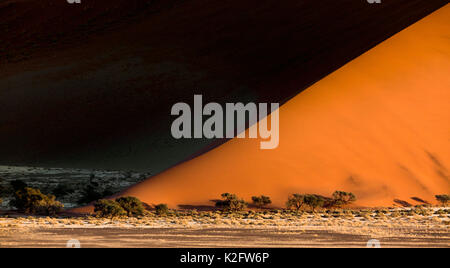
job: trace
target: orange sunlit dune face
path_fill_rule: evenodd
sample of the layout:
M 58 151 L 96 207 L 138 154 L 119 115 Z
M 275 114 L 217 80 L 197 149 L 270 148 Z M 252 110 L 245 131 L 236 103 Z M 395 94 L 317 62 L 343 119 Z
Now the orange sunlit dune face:
M 329 196 L 336 190 L 351 191 L 357 195 L 357 206 L 391 206 L 396 198 L 416 205 L 411 198 L 415 196 L 433 203 L 435 195 L 449 192 L 450 188 L 450 111 L 449 107 L 450 93 L 450 5 L 443 8 L 376 47 L 309 88 L 280 108 L 280 146 L 274 150 L 259 150 L 260 140 L 235 139 L 218 148 L 195 159 L 175 167 L 125 191 L 122 195 L 133 195 L 150 204 L 165 203 L 174 208 L 180 205 L 214 205 L 210 200 L 217 199 L 223 192 L 230 192 L 249 200 L 251 196 L 264 194 L 271 197 L 275 206 L 284 206 L 289 194 L 297 193 L 313 193 Z

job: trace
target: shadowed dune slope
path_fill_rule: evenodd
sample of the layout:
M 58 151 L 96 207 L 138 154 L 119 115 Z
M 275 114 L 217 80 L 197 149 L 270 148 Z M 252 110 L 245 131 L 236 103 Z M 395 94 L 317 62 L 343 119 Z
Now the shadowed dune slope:
M 141 170 L 157 173 L 170 167 L 211 145 L 209 140 L 174 140 L 170 134 L 170 126 L 174 118 L 170 116 L 171 106 L 178 102 L 192 103 L 194 94 L 204 94 L 205 101 L 228 102 L 286 101 L 307 87 L 401 30 L 446 4 L 448 0 L 385 0 L 382 4 L 372 5 L 363 0 L 280 0 L 219 1 L 211 0 L 83 0 L 81 4 L 69 4 L 63 0 L 2 0 L 0 4 L 0 163 L 4 165 L 17 165 L 78 168 Z
M 353 191 L 360 199 L 355 205 L 366 206 L 391 206 L 396 198 L 416 205 L 411 198 L 417 197 L 430 202 L 434 201 L 433 195 L 450 191 L 450 153 L 449 149 L 450 111 L 448 104 L 450 97 L 450 41 L 450 6 L 448 5 L 401 32 L 315 84 L 280 108 L 281 131 L 279 148 L 271 151 L 259 151 L 259 140 L 243 140 L 235 139 L 208 153 L 171 169 L 129 189 L 121 194 L 136 196 L 149 204 L 166 203 L 173 207 L 181 205 L 211 205 L 210 200 L 217 199 L 222 192 L 232 192 L 249 200 L 252 195 L 264 194 L 272 197 L 276 206 L 283 206 L 290 193 L 315 193 L 328 196 L 335 190 Z

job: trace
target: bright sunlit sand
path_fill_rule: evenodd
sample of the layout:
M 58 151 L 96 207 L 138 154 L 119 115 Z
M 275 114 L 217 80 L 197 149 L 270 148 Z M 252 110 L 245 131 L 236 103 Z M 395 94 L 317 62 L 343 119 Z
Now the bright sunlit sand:
M 271 196 L 275 206 L 283 206 L 290 193 L 313 193 L 328 196 L 335 190 L 351 191 L 358 196 L 357 206 L 392 206 L 395 199 L 418 205 L 412 198 L 416 197 L 429 202 L 434 202 L 434 195 L 447 192 L 450 188 L 450 153 L 449 149 L 450 115 L 448 104 L 450 97 L 450 44 L 447 39 L 450 28 L 450 7 L 448 5 L 399 33 L 317 83 L 280 108 L 280 145 L 278 149 L 266 151 L 259 150 L 260 140 L 233 140 L 222 146 L 195 159 L 182 164 L 125 191 L 123 195 L 135 196 L 150 204 L 167 203 L 173 208 L 183 205 L 211 205 L 210 201 L 224 192 L 232 192 L 247 199 L 254 195 L 262 194 Z

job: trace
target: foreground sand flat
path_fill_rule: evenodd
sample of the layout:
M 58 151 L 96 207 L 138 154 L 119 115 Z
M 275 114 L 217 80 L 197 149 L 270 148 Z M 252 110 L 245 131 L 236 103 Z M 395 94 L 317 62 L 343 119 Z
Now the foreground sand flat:
M 392 211 L 384 212 L 344 212 L 322 213 L 304 213 L 300 215 L 281 213 L 254 213 L 238 215 L 231 215 L 212 212 L 160 217 L 150 215 L 145 217 L 110 220 L 90 217 L 80 218 L 18 217 L 16 218 L 0 218 L 0 247 L 66 247 L 67 240 L 78 239 L 83 247 L 366 247 L 368 240 L 378 239 L 384 247 L 450 247 L 450 220 L 448 212 L 436 214 L 437 208 L 421 215 L 409 212 L 396 216 Z

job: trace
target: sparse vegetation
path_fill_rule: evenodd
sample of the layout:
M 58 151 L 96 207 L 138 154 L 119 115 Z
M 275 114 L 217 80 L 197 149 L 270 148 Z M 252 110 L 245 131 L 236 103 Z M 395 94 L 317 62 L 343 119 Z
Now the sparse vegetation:
M 390 215 L 391 217 L 396 218 L 402 216 L 402 214 L 398 211 L 393 211 Z
M 127 212 L 122 208 L 118 202 L 111 200 L 107 200 L 103 199 L 98 201 L 94 204 L 94 211 L 98 217 L 110 218 L 112 219 L 118 217 L 126 216 Z
M 225 211 L 235 212 L 242 211 L 246 209 L 248 205 L 243 199 L 238 198 L 235 194 L 225 193 L 221 195 L 223 199 L 216 202 L 216 207 L 220 208 Z
M 317 208 L 328 207 L 342 207 L 356 201 L 356 197 L 353 193 L 349 193 L 341 191 L 337 191 L 333 193 L 333 198 L 328 198 L 320 195 L 314 194 L 304 194 L 306 195 L 298 194 L 294 194 L 289 197 L 286 205 L 287 209 L 292 210 L 299 211 L 306 206 L 310 208 L 314 212 Z
M 127 197 L 121 197 L 116 199 L 116 202 L 126 211 L 128 216 L 141 216 L 143 215 L 145 210 L 143 204 L 138 198 L 129 196 Z
M 335 191 L 332 196 L 333 198 L 332 204 L 337 207 L 341 207 L 345 205 L 348 205 L 356 201 L 356 196 L 352 193 L 341 191 Z
M 444 240 L 447 233 L 449 222 L 449 209 L 441 208 L 438 212 L 435 208 L 421 207 L 407 209 L 403 208 L 353 209 L 338 209 L 332 208 L 315 212 L 298 213 L 288 210 L 248 210 L 244 212 L 234 213 L 227 211 L 211 210 L 207 211 L 185 210 L 169 210 L 167 206 L 163 204 L 156 206 L 156 213 L 147 213 L 139 217 L 126 217 L 127 211 L 116 201 L 101 200 L 94 206 L 98 217 L 87 216 L 83 217 L 60 217 L 56 218 L 44 217 L 0 217 L 0 233 L 2 229 L 7 231 L 13 228 L 37 228 L 41 227 L 50 228 L 95 228 L 104 226 L 114 228 L 127 228 L 127 232 L 134 229 L 141 234 L 141 229 L 173 228 L 178 229 L 188 228 L 203 229 L 221 229 L 232 228 L 272 230 L 277 232 L 281 230 L 304 232 L 318 228 L 332 232 L 343 233 L 367 234 L 380 236 L 384 234 L 388 237 L 399 237 L 398 232 L 406 232 L 413 229 L 421 228 L 434 238 L 441 233 Z M 307 209 L 320 207 L 322 202 L 317 200 L 328 198 L 306 193 L 303 197 L 303 207 Z M 132 201 L 129 197 L 121 200 Z M 416 232 L 413 239 L 417 239 Z
M 169 213 L 169 209 L 167 204 L 160 204 L 155 206 L 155 211 L 156 215 L 160 216 L 165 215 L 167 215 Z
M 286 202 L 286 207 L 289 209 L 294 209 L 298 212 L 303 206 L 305 202 L 305 196 L 300 194 L 293 194 L 293 195 L 289 197 L 287 203 Z
M 271 204 L 272 203 L 271 198 L 263 195 L 260 196 L 253 196 L 252 199 L 253 203 L 256 207 L 260 208 L 260 209 L 265 207 Z
M 450 202 L 450 195 L 436 195 L 436 200 L 440 203 L 441 203 L 442 206 L 448 206 Z
M 55 195 L 46 195 L 42 193 L 39 189 L 35 189 L 26 187 L 18 190 L 14 194 L 13 201 L 12 199 L 11 204 L 15 207 L 21 212 L 29 214 L 50 215 L 48 216 L 54 215 L 58 213 L 63 209 L 63 205 L 59 202 L 55 200 Z
M 169 228 L 172 235 L 175 230 L 185 230 L 186 239 L 181 246 L 193 239 L 192 235 L 197 232 L 203 237 L 208 230 L 216 236 L 218 230 L 230 230 L 237 231 L 233 239 L 238 239 L 242 234 L 241 230 L 260 229 L 263 238 L 271 231 L 283 235 L 270 241 L 279 246 L 279 239 L 286 239 L 286 246 L 292 245 L 292 234 L 296 234 L 300 238 L 302 233 L 306 234 L 310 232 L 315 234 L 319 230 L 324 230 L 323 236 L 319 237 L 306 235 L 304 244 L 309 246 L 315 238 L 323 246 L 323 239 L 329 238 L 330 233 L 359 235 L 350 245 L 354 246 L 356 241 L 362 245 L 360 235 L 363 234 L 376 235 L 377 237 L 394 238 L 395 241 L 404 235 L 413 241 L 418 242 L 423 239 L 418 245 L 439 239 L 436 245 L 445 247 L 449 223 L 448 210 L 443 210 L 432 216 L 427 216 L 415 213 L 413 209 L 396 209 L 334 209 L 313 213 L 303 213 L 299 214 L 286 210 L 247 211 L 243 213 L 233 213 L 218 211 L 175 210 L 170 213 L 156 217 L 151 213 L 139 218 L 117 217 L 113 221 L 107 218 L 87 216 L 83 217 L 61 217 L 57 218 L 41 217 L 0 217 L 0 233 L 3 240 L 9 235 L 12 242 L 17 241 L 17 234 L 24 234 L 21 241 L 29 241 L 27 235 L 38 228 L 55 228 L 55 233 L 59 230 L 80 230 L 84 237 L 86 229 L 106 226 L 110 228 L 126 228 L 126 235 L 135 232 L 136 236 L 131 237 L 130 246 L 137 242 L 135 238 L 154 231 L 156 239 L 160 235 L 160 228 Z M 27 232 L 10 232 L 19 228 L 27 229 Z M 143 236 L 143 244 L 148 245 L 148 236 Z M 109 233 L 108 229 L 101 228 L 103 236 Z M 92 239 L 98 242 L 98 234 L 94 233 Z M 224 238 L 224 246 L 231 241 Z M 429 211 L 434 211 L 434 209 L 424 208 Z M 250 237 L 255 238 L 253 231 Z M 61 235 L 68 235 L 64 231 Z M 116 239 L 111 235 L 111 240 Z M 171 239 L 169 243 L 176 241 Z M 200 242 L 204 245 L 204 239 Z M 157 240 L 154 243 L 161 243 Z M 229 231 L 225 231 L 226 236 Z M 434 239 L 430 240 L 431 235 Z
M 314 210 L 319 207 L 323 207 L 325 200 L 322 196 L 311 194 L 309 194 L 304 196 L 304 203 L 309 206 L 312 210 L 312 211 L 316 211 Z

